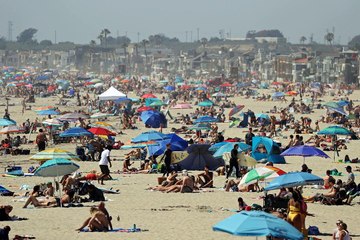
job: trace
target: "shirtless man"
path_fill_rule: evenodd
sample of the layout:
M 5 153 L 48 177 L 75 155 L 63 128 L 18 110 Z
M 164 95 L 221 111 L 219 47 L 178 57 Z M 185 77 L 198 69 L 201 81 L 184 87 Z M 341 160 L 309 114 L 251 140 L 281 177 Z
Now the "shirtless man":
M 81 231 L 84 227 L 88 226 L 91 231 L 90 225 L 91 223 L 94 227 L 94 222 L 98 227 L 99 222 L 107 231 L 110 227 L 110 230 L 114 230 L 113 229 L 111 222 L 112 219 L 107 210 L 105 207 L 105 206 L 104 202 L 102 202 L 97 206 L 99 207 L 91 207 L 90 212 L 92 216 L 85 220 L 85 221 L 81 227 L 75 230 L 77 231 Z M 106 223 L 108 226 L 109 227 L 106 227 Z M 104 217 L 105 215 L 105 219 L 104 221 Z M 94 220 L 94 216 L 96 220 Z M 90 222 L 93 221 L 92 223 Z M 107 223 L 106 222 L 107 219 Z
M 210 173 L 208 166 L 205 166 L 204 171 L 204 172 L 197 175 L 196 180 L 196 184 L 200 184 L 200 188 L 204 188 L 211 187 L 213 186 L 212 173 Z

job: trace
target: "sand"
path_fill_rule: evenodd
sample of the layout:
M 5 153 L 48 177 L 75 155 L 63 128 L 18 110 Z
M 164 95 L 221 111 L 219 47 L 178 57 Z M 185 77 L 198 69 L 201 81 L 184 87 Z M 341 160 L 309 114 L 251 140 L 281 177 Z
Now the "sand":
M 107 188 L 120 189 L 121 194 L 106 194 L 107 199 L 106 205 L 113 218 L 113 226 L 121 228 L 132 228 L 135 223 L 138 228 L 149 231 L 134 233 L 79 233 L 75 231 L 89 215 L 89 206 L 93 203 L 85 203 L 86 207 L 74 208 L 22 209 L 23 202 L 13 202 L 17 198 L 9 197 L 0 197 L 0 204 L 10 204 L 14 206 L 12 214 L 30 219 L 25 221 L 5 222 L 0 223 L 0 226 L 10 225 L 12 229 L 10 236 L 30 234 L 39 239 L 163 239 L 235 239 L 238 238 L 224 233 L 212 232 L 212 225 L 234 213 L 222 209 L 237 209 L 237 197 L 242 196 L 247 204 L 256 203 L 262 205 L 262 200 L 258 198 L 264 193 L 235 193 L 222 190 L 225 180 L 224 176 L 214 178 L 216 188 L 208 192 L 188 194 L 173 193 L 169 194 L 145 190 L 148 186 L 156 186 L 158 174 L 135 174 L 131 175 L 111 174 L 116 180 L 105 182 Z M 318 226 L 321 232 L 329 235 L 319 237 L 323 239 L 330 239 L 337 219 L 341 219 L 348 224 L 348 228 L 353 236 L 360 236 L 360 229 L 357 222 L 359 209 L 358 198 L 353 201 L 353 206 L 327 206 L 316 203 L 308 203 L 308 211 L 315 214 L 315 217 L 308 217 L 305 225 Z M 51 181 L 53 178 L 29 177 L 0 177 L 0 184 L 13 191 L 18 192 L 21 185 L 26 184 L 32 186 L 36 184 Z M 310 158 L 305 161 L 317 176 L 325 176 L 325 170 L 335 168 L 344 173 L 346 164 L 336 163 L 331 159 Z M 286 103 L 276 102 L 259 102 L 241 97 L 233 99 L 238 104 L 244 104 L 246 109 L 251 109 L 257 113 L 267 111 L 275 105 L 279 108 L 286 106 Z M 0 168 L 2 169 L 9 164 L 20 164 L 25 169 L 37 163 L 28 160 L 31 155 L 38 153 L 34 145 L 27 145 L 31 150 L 30 156 L 0 156 Z M 20 124 L 28 118 L 32 121 L 36 115 L 34 111 L 27 111 L 22 116 L 20 99 L 12 98 L 10 102 L 16 105 L 10 107 L 10 116 Z M 287 164 L 277 166 L 287 171 L 301 170 L 302 157 L 286 157 Z M 220 130 L 225 129 L 225 137 L 244 137 L 246 129 L 228 128 L 228 123 L 223 123 L 218 125 Z M 348 145 L 348 149 L 340 152 L 339 160 L 349 153 L 351 158 L 358 157 L 360 152 L 358 141 L 351 141 Z M 125 130 L 125 135 L 119 135 L 115 138 L 127 142 L 133 137 L 146 130 L 140 121 L 135 125 L 140 128 L 136 130 Z M 111 155 L 114 160 L 112 171 L 120 170 L 122 166 L 122 155 L 128 151 L 122 150 L 112 150 Z M 35 104 L 31 104 L 33 108 L 48 105 L 55 105 L 58 100 L 57 96 L 49 98 L 37 98 Z M 97 162 L 77 162 L 81 166 L 80 171 L 87 172 L 98 167 Z M 326 190 L 319 190 L 306 187 L 303 192 L 306 197 L 316 192 L 326 192 Z M 72 144 L 63 144 L 54 146 L 74 152 L 76 146 Z M 316 110 L 310 117 L 314 120 L 324 114 L 326 110 Z M 171 110 L 172 115 L 176 116 L 178 112 L 185 113 L 192 110 Z M 111 122 L 118 127 L 118 118 L 111 118 Z M 74 110 L 76 106 L 64 108 L 60 106 L 60 110 Z M 355 100 L 359 95 L 359 90 L 350 97 Z M 278 138 L 282 143 L 287 143 L 288 139 Z M 327 96 L 323 99 L 327 101 L 333 99 Z M 282 133 L 287 136 L 293 131 Z M 305 140 L 311 135 L 304 135 Z M 36 134 L 30 136 L 32 141 Z M 163 130 L 168 133 L 170 128 Z M 321 124 L 321 129 L 327 125 Z M 120 222 L 116 217 L 120 215 Z M 4 106 L 0 110 L 2 114 Z M 181 125 L 173 125 L 177 128 Z M 332 158 L 332 152 L 328 153 Z M 354 168 L 357 164 L 351 164 Z M 301 116 L 296 114 L 297 119 Z

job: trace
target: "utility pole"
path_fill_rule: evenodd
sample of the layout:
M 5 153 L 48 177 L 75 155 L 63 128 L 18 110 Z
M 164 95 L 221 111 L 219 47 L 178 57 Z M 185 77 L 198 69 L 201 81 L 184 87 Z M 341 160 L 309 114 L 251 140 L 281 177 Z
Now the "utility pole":
M 188 42 L 188 31 L 185 31 L 185 33 L 186 37 L 185 42 Z
M 140 41 L 140 34 L 141 33 L 137 32 L 137 38 L 138 42 L 137 40 L 138 44 Z
M 12 35 L 13 27 L 13 23 L 14 22 L 10 21 L 8 23 L 8 41 L 12 41 Z
M 190 31 L 190 42 L 192 42 L 192 31 Z
M 57 44 L 57 33 L 55 29 L 54 34 L 54 44 Z
M 198 27 L 197 30 L 197 41 L 201 40 L 200 39 L 199 34 L 200 29 Z

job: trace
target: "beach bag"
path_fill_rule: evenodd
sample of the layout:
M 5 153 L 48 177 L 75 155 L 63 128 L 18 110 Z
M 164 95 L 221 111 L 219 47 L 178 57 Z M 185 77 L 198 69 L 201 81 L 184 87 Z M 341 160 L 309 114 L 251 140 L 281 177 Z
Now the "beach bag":
M 309 226 L 308 231 L 308 235 L 319 235 L 320 233 L 319 228 L 316 226 Z

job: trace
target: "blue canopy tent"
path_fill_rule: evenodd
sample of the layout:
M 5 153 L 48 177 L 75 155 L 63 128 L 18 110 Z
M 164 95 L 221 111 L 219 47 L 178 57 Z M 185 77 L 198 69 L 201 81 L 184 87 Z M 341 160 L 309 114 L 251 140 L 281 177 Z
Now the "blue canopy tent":
M 211 146 L 207 144 L 193 144 L 186 149 L 189 154 L 183 161 L 179 162 L 179 165 L 183 168 L 181 169 L 194 170 L 203 170 L 205 166 L 208 166 L 210 170 L 215 170 L 219 167 L 225 165 L 224 161 L 221 158 L 215 159 L 208 150 Z
M 281 151 L 279 145 L 272 140 L 272 139 L 265 137 L 261 137 L 255 136 L 257 137 L 253 137 L 252 141 L 252 154 L 251 152 L 252 157 L 258 161 L 263 160 L 261 161 L 266 160 L 269 162 L 280 164 L 286 163 L 284 157 L 280 155 Z M 257 149 L 262 146 L 265 148 L 266 152 L 261 152 Z

